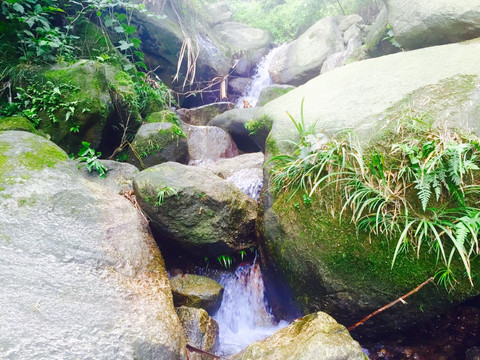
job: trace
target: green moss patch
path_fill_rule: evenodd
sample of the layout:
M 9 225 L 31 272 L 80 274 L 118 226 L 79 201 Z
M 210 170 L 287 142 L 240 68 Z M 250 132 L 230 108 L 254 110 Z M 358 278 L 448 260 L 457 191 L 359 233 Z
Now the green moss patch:
M 155 112 L 148 115 L 145 120 L 148 123 L 164 122 L 168 122 L 177 125 L 179 125 L 179 121 L 178 116 L 177 114 L 169 110 L 162 110 L 164 111 Z
M 13 117 L 0 118 L 0 131 L 17 130 L 21 130 L 36 133 L 34 125 L 27 119 L 23 117 L 17 116 L 11 116 Z

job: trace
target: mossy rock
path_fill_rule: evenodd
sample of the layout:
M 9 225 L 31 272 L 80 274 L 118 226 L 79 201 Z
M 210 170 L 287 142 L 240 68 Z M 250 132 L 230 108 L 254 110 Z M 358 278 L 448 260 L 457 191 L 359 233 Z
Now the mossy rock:
M 40 82 L 49 81 L 58 86 L 65 84 L 72 85 L 74 88 L 63 93 L 66 102 L 75 102 L 75 113 L 65 122 L 67 109 L 58 109 L 54 113 L 58 120 L 57 122 L 51 121 L 46 114 L 39 114 L 40 118 L 38 129 L 50 136 L 52 140 L 68 152 L 77 153 L 83 140 L 89 142 L 93 148 L 109 149 L 119 145 L 123 125 L 128 124 L 132 131 L 136 130 L 139 125 L 138 121 L 140 117 L 134 104 L 135 94 L 133 83 L 127 74 L 113 66 L 93 61 L 87 61 L 83 60 L 69 66 L 56 65 L 46 69 L 42 69 L 35 73 Z M 72 126 L 78 126 L 78 132 L 71 132 Z M 121 130 L 112 130 L 116 128 Z
M 339 136 L 345 129 L 353 129 L 357 134 L 364 149 L 373 146 L 380 151 L 390 151 L 393 143 L 402 140 L 407 126 L 422 124 L 433 127 L 456 129 L 463 133 L 480 135 L 480 91 L 480 69 L 472 59 L 480 55 L 480 43 L 474 42 L 466 44 L 456 44 L 391 55 L 355 63 L 322 75 L 264 106 L 261 111 L 273 119 L 272 129 L 267 140 L 266 160 L 275 155 L 290 153 L 292 148 L 285 140 L 298 141 L 299 135 L 285 111 L 289 111 L 297 122 L 301 120 L 300 105 L 305 97 L 303 116 L 306 130 L 313 125 L 327 137 Z M 269 276 L 284 280 L 292 288 L 295 299 L 305 313 L 310 313 L 321 309 L 332 315 L 341 323 L 348 326 L 410 291 L 435 274 L 441 266 L 433 250 L 424 249 L 418 260 L 414 254 L 397 257 L 395 266 L 391 268 L 396 241 L 360 231 L 351 223 L 348 212 L 340 219 L 337 210 L 332 217 L 331 208 L 338 209 L 338 198 L 333 189 L 323 191 L 321 200 L 313 195 L 311 204 L 306 203 L 299 192 L 290 200 L 291 192 L 275 196 L 265 193 L 259 215 L 258 228 L 261 235 L 262 253 L 271 271 Z M 375 337 L 412 326 L 441 313 L 454 304 L 479 294 L 479 280 L 474 275 L 475 287 L 471 287 L 466 277 L 457 276 L 458 283 L 454 292 L 449 293 L 441 286 L 429 284 L 407 299 L 407 305 L 398 305 L 379 314 L 354 331 L 357 335 Z M 455 263 L 456 274 L 462 274 L 462 264 Z M 428 63 L 427 67 L 405 67 L 413 63 L 419 64 Z M 471 269 L 479 268 L 476 259 Z
M 183 306 L 205 309 L 210 314 L 214 314 L 220 306 L 223 296 L 224 287 L 217 282 L 207 277 L 191 274 L 185 274 L 181 275 L 178 275 L 170 279 L 170 281 L 174 303 L 176 307 Z
M 182 163 L 186 163 L 188 159 L 188 144 L 184 133 L 178 126 L 169 122 L 152 122 L 141 126 L 129 148 L 127 161 L 139 168 L 145 168 L 160 164 L 169 161 L 173 161 Z
M 219 341 L 219 324 L 203 309 L 182 306 L 175 309 L 187 337 L 187 343 L 200 349 L 208 352 L 213 353 L 218 349 Z
M 44 170 L 46 168 L 54 168 L 58 165 L 69 163 L 67 154 L 55 144 L 44 138 L 24 131 L 2 131 L 0 134 L 0 192 L 16 184 L 25 182 L 33 177 L 35 172 Z M 67 168 L 72 166 L 70 164 Z
M 263 106 L 267 103 L 285 94 L 294 89 L 295 89 L 295 86 L 287 85 L 282 85 L 274 84 L 264 88 L 260 93 L 256 106 Z
M 17 130 L 28 131 L 26 132 L 36 133 L 35 127 L 34 126 L 32 122 L 31 122 L 26 118 L 19 116 L 14 116 L 10 117 L 0 118 L 0 131 Z
M 317 312 L 296 320 L 288 326 L 278 331 L 271 336 L 264 340 L 256 342 L 250 345 L 243 351 L 233 357 L 234 360 L 254 360 L 258 359 L 269 360 L 315 360 L 319 359 L 326 360 L 337 360 L 341 359 L 356 360 L 364 360 L 368 359 L 362 350 L 358 342 L 352 339 L 346 328 L 338 323 L 330 316 L 323 312 Z
M 143 210 L 152 220 L 151 224 L 158 234 L 171 241 L 173 246 L 183 249 L 198 258 L 213 257 L 233 254 L 242 250 L 249 249 L 254 244 L 255 223 L 257 207 L 256 202 L 230 182 L 222 179 L 210 171 L 200 167 L 188 166 L 173 162 L 167 162 L 144 170 L 135 176 L 133 184 L 135 193 L 139 204 Z
M 179 121 L 178 116 L 175 112 L 168 110 L 164 110 L 162 111 L 152 112 L 146 117 L 145 122 L 150 123 L 164 122 L 168 122 L 177 125 L 179 125 Z

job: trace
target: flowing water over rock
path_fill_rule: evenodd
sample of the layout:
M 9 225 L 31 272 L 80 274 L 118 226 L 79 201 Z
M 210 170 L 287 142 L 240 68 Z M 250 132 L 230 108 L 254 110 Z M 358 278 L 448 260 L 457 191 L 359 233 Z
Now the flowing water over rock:
M 224 293 L 222 303 L 218 312 L 214 315 L 214 319 L 218 322 L 220 330 L 220 343 L 219 354 L 224 355 L 229 355 L 237 353 L 255 341 L 263 339 L 269 336 L 278 330 L 288 325 L 287 321 L 280 321 L 277 325 L 270 311 L 264 295 L 264 285 L 260 267 L 255 261 L 253 264 L 246 264 L 239 266 L 235 273 L 226 273 L 221 275 L 219 281 L 224 287 Z
M 247 88 L 244 93 L 237 102 L 236 106 L 240 108 L 244 106 L 243 100 L 245 99 L 251 106 L 255 106 L 257 102 L 259 96 L 262 89 L 272 84 L 273 82 L 268 70 L 270 66 L 272 60 L 276 54 L 284 45 L 273 49 L 262 59 L 262 60 L 257 66 L 253 79 L 251 83 Z

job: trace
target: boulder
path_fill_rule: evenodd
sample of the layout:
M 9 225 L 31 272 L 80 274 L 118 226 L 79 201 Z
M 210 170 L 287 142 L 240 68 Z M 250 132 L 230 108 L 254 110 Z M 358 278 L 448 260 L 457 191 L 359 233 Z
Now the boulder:
M 17 130 L 21 131 L 25 131 L 33 133 L 36 133 L 35 127 L 32 122 L 27 119 L 27 118 L 19 116 L 10 116 L 12 117 L 8 117 L 0 118 L 0 131 Z
M 251 78 L 241 77 L 234 77 L 228 81 L 228 86 L 231 93 L 240 95 L 244 93 L 244 92 L 250 84 L 251 84 L 252 80 Z
M 296 320 L 288 326 L 278 331 L 271 336 L 264 340 L 253 343 L 240 353 L 233 357 L 234 360 L 254 360 L 258 359 L 267 360 L 337 360 L 341 359 L 350 360 L 364 360 L 368 359 L 362 350 L 358 342 L 354 341 L 345 327 L 339 324 L 330 316 L 323 312 L 317 312 Z
M 223 43 L 228 45 L 232 53 L 236 53 L 239 54 L 245 52 L 258 52 L 265 55 L 273 39 L 269 31 L 251 27 L 245 24 L 236 22 L 227 22 L 213 27 L 214 32 Z
M 187 109 L 185 108 L 181 108 L 177 110 L 180 120 L 188 124 L 198 126 L 203 126 L 207 125 L 210 120 L 226 111 L 233 109 L 236 106 L 232 103 L 226 102 L 218 102 L 194 108 Z
M 221 1 L 211 4 L 207 8 L 207 20 L 210 26 L 214 26 L 223 23 L 228 22 L 232 20 L 233 14 L 227 2 L 223 1 Z
M 256 106 L 260 107 L 273 100 L 285 94 L 294 89 L 295 89 L 295 86 L 288 85 L 284 85 L 272 84 L 262 89 L 259 96 Z
M 352 25 L 359 24 L 363 23 L 363 19 L 360 15 L 356 14 L 352 14 L 345 17 L 339 24 L 339 29 L 342 33 L 349 29 Z
M 216 281 L 204 276 L 189 274 L 183 274 L 170 278 L 174 303 L 176 307 L 184 306 L 196 308 L 200 308 L 206 310 L 210 315 L 217 311 L 221 304 L 224 288 Z
M 153 112 L 146 116 L 145 121 L 147 123 L 164 122 L 168 122 L 176 125 L 180 125 L 178 115 L 174 112 L 170 110 L 163 110 L 161 111 Z
M 89 172 L 86 167 L 81 164 L 78 164 L 81 172 L 86 179 L 96 183 L 107 187 L 119 195 L 133 191 L 133 177 L 139 172 L 138 168 L 133 165 L 126 163 L 109 160 L 99 160 L 107 169 L 105 178 L 100 178 L 98 173 L 95 171 Z
M 389 20 L 388 19 L 388 12 L 386 6 L 382 6 L 382 7 L 374 22 L 370 27 L 367 33 L 365 40 L 365 45 L 363 46 L 364 56 L 367 57 L 376 57 L 394 53 L 400 51 L 400 47 L 393 45 L 389 38 L 388 31 Z
M 385 0 L 388 12 L 388 21 L 393 30 L 395 40 L 403 47 L 407 49 L 414 49 L 449 43 L 458 42 L 475 38 L 480 36 L 480 3 L 475 0 L 463 0 L 459 1 L 441 0 L 434 1 L 422 0 Z
M 213 171 L 217 175 L 233 183 L 241 190 L 255 200 L 257 200 L 263 185 L 263 172 L 262 168 L 264 161 L 264 157 L 263 153 L 260 152 L 254 153 L 240 155 L 233 158 L 220 160 L 212 164 L 205 165 L 206 167 Z
M 182 306 L 176 309 L 177 314 L 184 328 L 187 339 L 187 343 L 201 350 L 208 352 L 213 353 L 217 350 L 219 342 L 219 327 L 217 322 L 212 318 L 208 314 L 204 309 L 200 309 Z M 195 353 L 190 353 L 190 360 L 210 360 L 211 357 Z
M 271 63 L 269 69 L 270 74 L 274 82 L 278 84 L 286 84 L 298 86 L 304 83 L 318 75 L 324 62 L 330 54 L 344 50 L 343 38 L 338 26 L 336 19 L 332 17 L 327 17 L 317 22 L 304 33 L 300 37 L 278 51 Z
M 37 81 L 40 83 L 49 81 L 59 88 L 62 93 L 62 103 L 75 102 L 75 112 L 66 120 L 67 109 L 63 107 L 53 112 L 58 121 L 54 121 L 44 112 L 39 113 L 40 121 L 37 127 L 38 130 L 49 135 L 52 141 L 59 145 L 67 152 L 76 154 L 81 147 L 81 141 L 88 141 L 92 147 L 106 153 L 119 146 L 124 131 L 110 130 L 115 127 L 120 128 L 128 125 L 130 131 L 135 131 L 140 124 L 140 117 L 135 106 L 127 101 L 135 95 L 134 85 L 129 75 L 113 66 L 93 61 L 80 60 L 74 64 L 64 65 L 57 64 L 45 69 L 37 70 Z M 73 126 L 78 126 L 78 132 L 70 131 Z M 69 88 L 63 88 L 67 84 Z
M 156 122 L 142 125 L 138 131 L 128 151 L 128 162 L 140 168 L 150 167 L 164 162 L 171 161 L 186 163 L 188 158 L 188 147 L 186 137 L 181 128 L 174 124 L 167 122 Z
M 264 155 L 260 152 L 255 153 L 249 153 L 240 155 L 232 158 L 226 159 L 222 159 L 214 163 L 207 166 L 207 168 L 214 172 L 217 175 L 225 179 L 231 176 L 235 173 L 241 170 L 246 169 L 261 169 L 263 165 L 264 161 Z
M 220 128 L 215 126 L 189 126 L 185 128 L 188 140 L 188 150 L 190 159 L 189 164 L 192 165 L 196 165 L 204 163 L 214 162 L 223 158 L 230 158 L 238 155 L 238 149 L 232 138 L 227 132 Z
M 480 115 L 478 111 L 480 78 L 480 69 L 476 60 L 480 57 L 480 42 L 475 40 L 466 43 L 445 45 L 385 56 L 351 64 L 321 75 L 304 85 L 265 105 L 257 115 L 271 118 L 272 129 L 267 140 L 266 158 L 292 152 L 292 146 L 284 140 L 299 141 L 299 135 L 286 111 L 298 122 L 301 118 L 300 107 L 304 98 L 303 116 L 306 130 L 312 125 L 327 138 L 352 128 L 358 135 L 362 144 L 382 141 L 391 147 L 391 134 L 388 129 L 395 129 L 407 119 L 431 119 L 433 127 L 446 124 L 450 127 L 480 134 Z M 322 308 L 342 323 L 348 325 L 355 319 L 360 319 L 391 301 L 408 292 L 436 273 L 437 266 L 435 255 L 425 253 L 418 259 L 406 256 L 391 269 L 394 247 L 381 239 L 356 230 L 350 223 L 326 212 L 329 202 L 304 204 L 300 193 L 287 202 L 291 194 L 273 195 L 266 194 L 262 201 L 262 208 L 259 214 L 258 226 L 262 251 L 270 268 L 270 277 L 282 278 L 292 287 L 294 296 L 306 314 Z M 463 283 L 452 295 L 431 284 L 409 299 L 407 305 L 377 315 L 355 331 L 363 336 L 375 336 L 414 325 L 442 312 L 454 302 L 459 302 L 478 293 L 477 287 L 473 289 L 462 279 Z M 267 165 L 265 176 L 269 177 Z
M 152 226 L 167 239 L 173 240 L 179 246 L 198 257 L 227 255 L 250 248 L 254 242 L 254 236 L 256 213 L 256 205 L 254 201 L 229 182 L 220 178 L 208 170 L 197 167 L 191 167 L 172 162 L 168 162 L 140 172 L 134 179 L 134 190 L 138 201 L 145 212 L 152 220 Z M 163 192 L 164 198 L 163 204 L 159 202 L 159 197 Z M 172 188 L 177 195 L 173 195 Z
M 237 109 L 230 110 L 213 118 L 208 124 L 210 126 L 216 126 L 228 132 L 235 142 L 237 146 L 241 151 L 250 152 L 259 150 L 258 146 L 254 143 L 249 135 L 249 131 L 245 128 L 245 124 L 250 120 L 251 120 L 256 110 L 253 108 L 235 108 Z
M 186 340 L 174 308 L 168 278 L 161 255 L 149 230 L 147 222 L 127 199 L 104 187 L 84 179 L 66 153 L 53 143 L 41 137 L 21 131 L 0 132 L 0 241 L 2 249 L 0 253 L 0 279 L 2 289 L 0 293 L 2 333 L 1 358 L 37 359 L 60 358 L 70 360 L 81 358 L 111 359 L 115 358 L 170 359 L 186 360 Z

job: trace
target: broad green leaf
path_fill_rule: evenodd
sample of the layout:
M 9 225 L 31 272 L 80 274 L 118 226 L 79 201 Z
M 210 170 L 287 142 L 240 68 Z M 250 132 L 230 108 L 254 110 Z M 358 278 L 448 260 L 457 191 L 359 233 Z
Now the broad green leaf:
M 19 3 L 14 3 L 13 5 L 13 9 L 18 12 L 22 14 L 26 13 L 25 12 L 25 10 L 23 6 Z
M 114 27 L 114 30 L 118 33 L 124 33 L 125 31 L 123 27 L 121 26 L 118 26 Z
M 120 43 L 120 46 L 118 46 L 119 49 L 123 51 L 127 50 L 133 46 L 135 45 L 132 43 L 127 43 L 126 41 L 122 40 L 118 43 Z
M 125 29 L 125 33 L 129 35 L 135 33 L 136 31 L 136 30 L 135 26 L 131 25 L 129 27 L 128 25 Z

